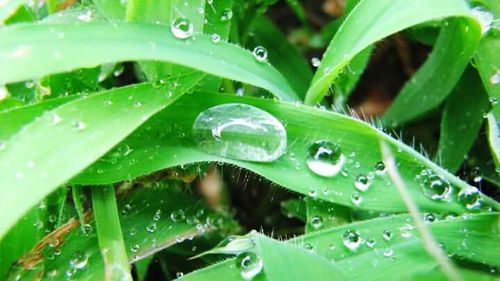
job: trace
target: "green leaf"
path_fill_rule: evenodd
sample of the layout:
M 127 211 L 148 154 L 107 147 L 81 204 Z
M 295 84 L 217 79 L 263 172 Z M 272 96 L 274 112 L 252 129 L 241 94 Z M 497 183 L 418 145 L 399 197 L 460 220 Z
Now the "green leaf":
M 125 18 L 125 14 L 126 10 L 124 4 L 123 6 L 123 1 L 119 0 L 93 0 L 94 4 L 101 14 L 102 14 L 109 20 L 121 20 Z
M 298 244 L 320 256 L 334 262 L 341 273 L 353 280 L 399 280 L 409 278 L 416 274 L 429 272 L 436 267 L 436 262 L 428 256 L 413 224 L 408 214 L 374 219 L 328 229 L 297 237 L 287 241 L 291 244 Z M 494 266 L 498 265 L 496 250 L 500 241 L 497 223 L 499 217 L 497 213 L 468 216 L 446 220 L 441 220 L 427 224 L 434 236 L 450 254 L 460 259 L 469 259 L 486 263 Z M 232 258 L 218 264 L 191 273 L 183 277 L 184 281 L 206 280 L 206 276 L 215 279 L 225 276 L 225 280 L 240 280 L 238 275 L 239 271 L 234 265 L 236 259 Z M 343 242 L 345 233 L 350 230 L 360 234 L 361 244 L 357 250 L 350 250 Z M 383 234 L 389 230 L 391 239 L 384 239 Z M 372 247 L 368 247 L 368 243 L 373 243 Z M 488 240 L 488 245 L 482 244 Z M 463 234 L 467 232 L 467 237 Z
M 354 182 L 358 175 L 366 175 L 375 170 L 374 165 L 381 160 L 379 145 L 380 139 L 388 142 L 393 151 L 400 151 L 395 155 L 402 176 L 407 182 L 411 195 L 422 211 L 445 211 L 461 213 L 467 210 L 458 200 L 457 193 L 461 188 L 471 188 L 470 186 L 405 145 L 366 123 L 346 116 L 288 103 L 251 98 L 207 93 L 202 93 L 187 95 L 153 118 L 120 145 L 130 149 L 130 153 L 123 155 L 118 147 L 73 180 L 74 183 L 87 184 L 105 184 L 130 179 L 169 167 L 203 161 L 217 161 L 233 164 L 250 170 L 290 190 L 320 199 L 346 206 L 368 210 L 377 210 L 387 212 L 405 212 L 406 208 L 388 177 L 385 173 L 375 176 L 366 192 L 361 192 L 354 187 Z M 203 111 L 213 106 L 235 102 L 256 106 L 278 118 L 286 126 L 288 147 L 285 155 L 271 163 L 248 162 L 207 154 L 202 147 L 198 146 L 199 141 L 190 133 L 196 117 Z M 306 163 L 309 148 L 316 140 L 326 140 L 338 143 L 347 159 L 344 167 L 346 176 L 340 174 L 331 178 L 320 176 L 307 168 Z M 445 183 L 449 184 L 454 188 L 446 203 L 430 199 L 423 194 L 423 182 L 416 179 L 424 169 L 429 169 L 445 179 Z M 351 197 L 356 192 L 360 193 L 362 201 L 358 206 L 353 203 Z M 498 204 L 488 197 L 483 197 L 485 206 L 490 205 L 498 209 Z M 323 128 L 314 132 L 314 139 L 306 128 Z M 240 135 L 247 140 L 253 135 Z
M 487 113 L 489 109 L 489 104 L 487 95 L 482 85 L 479 77 L 474 69 L 468 68 L 454 91 L 448 98 L 443 113 L 441 124 L 441 133 L 436 160 L 442 167 L 446 168 L 451 172 L 456 172 L 464 160 L 464 158 L 473 144 L 480 130 L 483 119 L 483 115 Z
M 4 143 L 3 148 L 0 152 L 0 169 L 2 173 L 0 180 L 0 191 L 3 195 L 0 199 L 0 204 L 10 210 L 10 215 L 0 221 L 0 238 L 4 235 L 17 219 L 48 194 L 100 157 L 153 115 L 171 103 L 178 97 L 188 90 L 201 78 L 200 73 L 170 80 L 168 84 L 155 87 L 150 84 L 137 85 L 99 93 L 87 98 L 70 102 L 47 113 L 39 119 L 25 126 L 23 130 Z M 79 161 L 67 161 L 68 156 L 74 157 Z M 61 142 L 65 144 L 63 150 L 60 146 Z M 28 197 L 25 190 L 29 190 Z
M 445 21 L 432 53 L 424 64 L 405 86 L 398 95 L 384 115 L 385 122 L 393 127 L 409 121 L 421 115 L 438 106 L 448 95 L 452 91 L 463 72 L 475 50 L 479 42 L 480 36 L 480 32 L 477 26 L 469 24 L 471 23 L 463 19 L 453 19 L 455 20 Z M 407 110 L 410 106 L 413 110 Z
M 98 242 L 100 251 L 103 259 L 105 275 L 105 280 L 124 280 L 122 281 L 132 280 L 128 259 L 118 214 L 118 210 L 116 200 L 115 190 L 113 186 L 104 186 L 102 187 L 94 187 L 92 190 L 92 203 L 95 221 Z
M 158 25 L 123 23 L 88 23 L 86 24 L 63 24 L 21 25 L 4 28 L 0 30 L 1 43 L 0 64 L 9 71 L 0 71 L 0 83 L 10 83 L 48 74 L 62 72 L 81 67 L 86 67 L 104 63 L 129 60 L 159 60 L 182 65 L 223 77 L 251 84 L 268 90 L 285 100 L 296 100 L 297 96 L 280 73 L 267 62 L 258 62 L 249 51 L 225 42 L 214 44 L 209 36 L 201 34 L 194 35 L 196 39 L 181 40 L 174 37 L 170 32 L 168 26 Z M 59 61 L 56 65 L 53 60 Z
M 261 235 L 259 235 L 255 240 L 257 252 L 263 262 L 266 280 L 270 281 L 291 280 L 289 281 L 310 280 L 332 280 L 332 277 L 347 280 L 347 278 L 337 266 L 336 264 L 330 262 L 324 258 L 299 247 L 298 246 L 276 241 Z
M 0 24 L 4 22 L 8 17 L 15 13 L 18 8 L 24 3 L 24 0 L 10 0 L 6 1 L 3 1 L 0 5 Z
M 466 22 L 469 27 L 468 35 L 472 38 L 479 39 L 480 29 L 478 23 L 472 18 L 465 2 L 461 0 L 445 0 L 437 2 L 432 0 L 415 1 L 409 0 L 393 1 L 389 0 L 379 1 L 371 1 L 363 0 L 351 12 L 331 42 L 323 57 L 322 62 L 314 77 L 306 96 L 306 103 L 311 104 L 319 102 L 340 72 L 354 56 L 375 42 L 397 32 L 417 24 L 424 22 L 447 17 L 453 17 L 457 20 Z

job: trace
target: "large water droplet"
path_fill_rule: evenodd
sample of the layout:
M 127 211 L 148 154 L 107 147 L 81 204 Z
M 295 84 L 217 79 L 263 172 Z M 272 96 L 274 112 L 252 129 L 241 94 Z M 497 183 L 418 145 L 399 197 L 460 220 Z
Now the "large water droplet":
M 311 60 L 311 62 L 312 66 L 316 68 L 319 67 L 321 62 L 319 58 L 315 57 L 314 56 Z
M 241 277 L 246 280 L 250 280 L 254 278 L 258 274 L 262 271 L 263 266 L 263 262 L 261 258 L 257 254 L 253 252 L 243 252 L 237 256 L 236 261 L 236 266 L 239 268 Z
M 344 234 L 342 238 L 343 243 L 348 249 L 352 251 L 356 251 L 361 245 L 362 243 L 362 239 L 359 232 L 354 230 L 347 230 Z
M 229 103 L 212 107 L 199 114 L 193 125 L 193 133 L 197 140 L 198 145 L 207 152 L 224 157 L 241 160 L 263 162 L 270 162 L 275 160 L 283 154 L 286 148 L 286 132 L 284 127 L 279 120 L 270 114 L 258 108 L 244 104 Z
M 194 27 L 191 21 L 185 18 L 177 18 L 172 21 L 170 28 L 171 31 L 174 36 L 175 37 L 181 39 L 185 39 L 191 36 L 194 30 Z
M 468 187 L 461 189 L 459 193 L 458 194 L 458 200 L 463 204 L 464 204 L 467 209 L 475 209 L 480 207 L 481 205 L 482 200 L 481 199 L 481 195 L 477 188 L 473 187 Z
M 253 55 L 257 61 L 262 62 L 263 62 L 267 59 L 268 55 L 268 53 L 266 49 L 262 46 L 256 46 L 253 51 Z
M 341 170 L 345 161 L 345 157 L 342 153 L 340 146 L 336 143 L 324 140 L 320 140 L 312 144 L 309 148 L 307 157 L 306 162 L 308 167 L 315 173 L 321 176 L 328 177 L 332 177 L 338 174 Z

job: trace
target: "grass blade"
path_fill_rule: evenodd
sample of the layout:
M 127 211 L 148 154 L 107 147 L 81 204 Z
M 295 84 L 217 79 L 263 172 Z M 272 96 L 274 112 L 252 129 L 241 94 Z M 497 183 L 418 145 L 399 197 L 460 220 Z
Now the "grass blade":
M 266 89 L 285 100 L 296 100 L 297 96 L 280 73 L 267 62 L 258 62 L 249 51 L 225 42 L 214 44 L 209 36 L 201 34 L 194 35 L 196 39 L 181 40 L 174 37 L 170 32 L 168 26 L 158 25 L 123 23 L 89 23 L 87 24 L 62 24 L 22 25 L 4 28 L 0 30 L 0 36 L 2 40 L 0 44 L 0 64 L 4 67 L 0 74 L 0 83 L 11 83 L 45 75 L 98 64 L 129 60 L 157 60 L 178 64 L 230 79 L 236 80 L 254 85 Z M 54 64 L 55 59 L 58 63 Z
M 18 8 L 26 1 L 22 0 L 9 0 L 7 1 L 2 1 L 2 3 L 0 3 L 0 23 L 2 23 L 10 16 L 15 13 Z
M 22 132 L 15 135 L 4 144 L 4 148 L 0 152 L 0 169 L 2 173 L 0 179 L 0 190 L 3 195 L 0 199 L 0 204 L 10 210 L 10 216 L 0 221 L 0 237 L 2 237 L 15 221 L 34 205 L 55 189 L 100 157 L 158 111 L 171 103 L 202 78 L 199 74 L 174 79 L 167 84 L 156 88 L 149 84 L 138 85 L 105 92 L 71 102 L 47 113 L 41 118 L 25 127 Z M 79 159 L 79 161 L 67 161 L 69 155 Z M 63 150 L 59 144 L 62 140 L 65 145 Z M 169 97 L 168 91 L 172 91 L 173 96 Z M 29 190 L 29 196 L 26 196 L 25 190 Z M 175 80 L 177 87 L 173 86 Z
M 93 208 L 99 247 L 104 261 L 105 274 L 104 280 L 133 280 L 130 272 L 130 268 L 124 242 L 119 219 L 114 187 L 112 186 L 105 186 L 101 187 L 94 187 L 92 190 L 92 204 Z
M 319 102 L 340 72 L 354 56 L 375 42 L 397 32 L 417 24 L 432 20 L 448 17 L 464 17 L 470 29 L 469 35 L 477 38 L 480 32 L 478 23 L 472 18 L 465 2 L 461 0 L 445 0 L 437 2 L 432 0 L 414 1 L 410 0 L 392 1 L 371 1 L 363 0 L 351 12 L 331 42 L 325 53 L 321 64 L 314 77 L 306 96 L 306 104 L 314 104 Z

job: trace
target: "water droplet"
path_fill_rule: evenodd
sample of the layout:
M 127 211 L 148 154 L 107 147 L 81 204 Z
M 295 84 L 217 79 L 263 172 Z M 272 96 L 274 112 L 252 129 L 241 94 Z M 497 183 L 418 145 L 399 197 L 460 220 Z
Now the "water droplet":
M 481 195 L 478 189 L 474 187 L 466 187 L 462 189 L 461 189 L 458 194 L 458 201 L 465 205 L 466 209 L 475 209 L 480 207 L 482 202 L 481 197 Z
M 89 224 L 82 224 L 81 227 L 81 232 L 86 236 L 88 236 L 92 231 L 92 226 Z
M 182 272 L 176 272 L 176 278 L 180 278 L 184 276 L 184 273 Z
M 351 251 L 355 251 L 360 247 L 362 243 L 362 239 L 359 232 L 354 230 L 347 230 L 343 235 L 342 240 L 343 244 Z
M 69 262 L 71 267 L 77 269 L 82 269 L 86 267 L 88 262 L 88 256 L 83 253 L 79 251 L 76 251 L 72 256 Z
M 228 21 L 232 19 L 233 15 L 233 11 L 230 9 L 224 9 L 221 14 L 221 21 Z
M 81 21 L 88 22 L 92 20 L 92 10 L 91 10 L 87 8 L 83 11 L 77 16 L 77 19 Z
M 221 38 L 220 35 L 216 34 L 218 33 L 213 33 L 211 36 L 211 41 L 216 44 L 220 42 Z
M 314 229 L 318 229 L 322 226 L 323 220 L 321 217 L 317 216 L 313 216 L 311 219 L 310 223 L 311 225 Z
M 139 246 L 140 245 L 136 244 L 132 246 L 130 250 L 131 250 L 131 252 L 135 253 L 139 250 Z
M 436 218 L 434 214 L 430 213 L 425 213 L 423 217 L 424 222 L 428 223 L 432 223 L 432 222 L 436 221 Z
M 312 244 L 308 243 L 305 243 L 303 246 L 303 248 L 309 252 L 313 253 L 314 252 L 314 248 Z
M 138 102 L 134 103 L 134 107 L 136 107 L 137 108 L 142 106 L 142 103 L 140 101 L 136 101 Z
M 383 239 L 387 241 L 390 241 L 391 240 L 393 236 L 393 232 L 389 230 L 384 230 L 382 234 Z
M 362 200 L 362 197 L 359 192 L 354 192 L 351 196 L 351 202 L 355 205 L 357 206 L 361 204 Z
M 198 145 L 208 153 L 230 158 L 241 160 L 263 162 L 270 162 L 275 160 L 283 154 L 286 148 L 286 132 L 284 127 L 279 120 L 270 114 L 258 108 L 244 104 L 229 103 L 212 107 L 199 114 L 193 125 L 193 132 L 197 140 Z
M 366 241 L 366 245 L 370 248 L 372 248 L 376 245 L 376 241 L 373 239 L 371 238 Z
M 489 98 L 489 102 L 492 104 L 490 105 L 494 105 L 498 104 L 498 98 L 494 96 L 490 97 Z
M 386 169 L 386 167 L 384 163 L 385 162 L 380 161 L 376 163 L 374 167 L 375 173 L 380 175 L 385 173 Z
M 161 210 L 160 209 L 156 210 L 156 211 L 153 217 L 153 220 L 156 221 L 160 220 L 161 214 Z
M 137 228 L 133 227 L 129 230 L 129 235 L 131 236 L 135 236 L 133 235 L 137 234 Z
M 360 175 L 356 177 L 354 184 L 355 188 L 363 192 L 365 192 L 369 187 L 371 182 L 370 181 L 367 176 L 363 175 Z
M 73 122 L 72 126 L 77 130 L 82 130 L 86 128 L 86 124 L 82 121 L 77 121 Z
M 399 228 L 400 233 L 401 237 L 406 238 L 410 238 L 412 236 L 413 226 L 410 224 L 405 224 L 405 225 Z
M 157 228 L 157 227 L 156 223 L 152 222 L 154 223 L 149 224 L 146 228 L 147 231 L 151 233 L 155 232 Z
M 473 180 L 473 182 L 477 183 L 481 182 L 482 178 L 482 173 L 479 167 L 474 167 L 471 172 L 471 176 Z
M 319 67 L 321 62 L 319 58 L 315 57 L 314 56 L 311 60 L 311 62 L 312 66 L 317 68 L 318 67 Z
M 430 173 L 426 172 L 427 174 L 424 173 L 422 186 L 424 195 L 429 198 L 433 200 L 443 201 L 448 199 L 452 191 L 452 188 L 449 182 L 443 177 L 435 174 L 431 172 Z
M 391 257 L 394 253 L 393 249 L 391 248 L 386 248 L 383 253 L 384 256 L 387 257 Z
M 341 170 L 345 161 L 345 157 L 342 153 L 342 151 L 339 144 L 324 140 L 314 142 L 308 149 L 308 154 L 306 160 L 307 165 L 311 171 L 321 176 L 328 177 L 332 177 L 338 174 Z
M 313 198 L 317 197 L 317 190 L 313 189 L 312 189 L 310 191 L 309 189 L 308 195 Z
M 173 211 L 170 215 L 171 220 L 174 222 L 179 222 L 185 220 L 185 215 L 183 210 L 175 210 L 177 211 Z
M 490 77 L 490 82 L 492 85 L 496 85 L 500 83 L 500 71 L 498 71 Z
M 262 62 L 266 61 L 267 57 L 268 57 L 268 53 L 266 49 L 262 46 L 256 46 L 253 51 L 253 55 L 257 61 Z
M 185 39 L 189 37 L 193 34 L 194 28 L 194 27 L 191 21 L 185 18 L 176 18 L 176 19 L 172 21 L 170 28 L 171 31 L 174 36 L 175 37 L 179 39 Z
M 258 274 L 262 271 L 263 266 L 263 262 L 261 258 L 257 254 L 253 252 L 243 252 L 237 256 L 236 261 L 236 265 L 240 272 L 241 277 L 246 280 L 250 280 L 254 278 Z

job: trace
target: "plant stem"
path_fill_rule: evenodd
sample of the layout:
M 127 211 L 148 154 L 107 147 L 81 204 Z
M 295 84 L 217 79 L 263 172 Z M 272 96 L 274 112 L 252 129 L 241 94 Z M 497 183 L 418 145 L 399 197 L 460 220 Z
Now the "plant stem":
M 105 270 L 105 280 L 132 280 L 130 272 L 130 267 L 121 229 L 120 225 L 114 187 L 111 186 L 92 187 L 92 201 L 99 245 L 104 260 Z
M 462 281 L 463 279 L 458 272 L 453 264 L 449 260 L 433 238 L 431 233 L 423 221 L 417 206 L 411 197 L 403 180 L 397 170 L 395 160 L 388 146 L 385 142 L 381 141 L 380 144 L 383 158 L 389 175 L 396 187 L 410 214 L 415 222 L 418 231 L 423 241 L 424 246 L 428 254 L 435 259 L 435 260 L 439 265 L 443 273 L 449 280 Z

